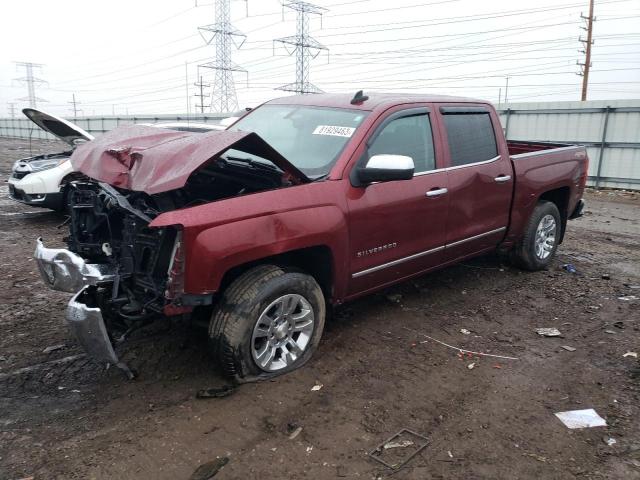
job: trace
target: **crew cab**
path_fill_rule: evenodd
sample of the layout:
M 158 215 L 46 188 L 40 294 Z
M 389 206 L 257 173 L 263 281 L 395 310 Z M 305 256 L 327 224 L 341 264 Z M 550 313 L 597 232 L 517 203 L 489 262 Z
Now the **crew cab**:
M 67 320 L 82 345 L 97 360 L 118 365 L 130 373 L 113 348 L 132 331 L 162 315 L 208 319 L 211 351 L 224 372 L 238 381 L 266 378 L 293 370 L 308 361 L 320 341 L 328 309 L 409 278 L 498 249 L 527 271 L 547 268 L 563 239 L 568 220 L 581 215 L 588 163 L 584 146 L 506 141 L 496 111 L 487 101 L 441 96 L 358 93 L 354 96 L 327 94 L 288 97 L 269 101 L 241 118 L 227 130 L 200 134 L 166 131 L 142 126 L 122 127 L 76 149 L 71 159 L 73 166 L 92 181 L 74 183 L 68 250 L 46 248 L 40 239 L 35 253 L 44 281 L 54 288 L 74 293 L 67 310 Z

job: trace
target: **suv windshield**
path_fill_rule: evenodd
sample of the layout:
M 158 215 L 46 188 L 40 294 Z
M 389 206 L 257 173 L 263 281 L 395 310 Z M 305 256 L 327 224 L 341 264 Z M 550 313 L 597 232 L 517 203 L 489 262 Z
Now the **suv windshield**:
M 256 133 L 280 153 L 285 158 L 309 177 L 318 177 L 327 175 L 349 139 L 366 116 L 367 112 L 354 110 L 292 105 L 264 105 L 236 122 L 229 130 L 240 130 Z M 231 149 L 224 155 L 228 157 L 241 157 L 261 161 L 266 161 L 258 157 Z

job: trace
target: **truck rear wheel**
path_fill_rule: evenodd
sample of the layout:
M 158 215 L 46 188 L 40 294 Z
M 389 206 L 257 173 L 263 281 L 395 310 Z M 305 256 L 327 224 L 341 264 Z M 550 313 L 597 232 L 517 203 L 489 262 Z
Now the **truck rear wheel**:
M 290 272 L 273 265 L 260 265 L 242 274 L 225 291 L 223 297 L 213 311 L 209 327 L 210 344 L 214 357 L 226 375 L 240 381 L 268 378 L 289 372 L 302 366 L 310 359 L 319 342 L 324 326 L 326 308 L 323 293 L 314 278 L 304 273 Z
M 532 271 L 542 270 L 550 264 L 557 249 L 561 231 L 561 218 L 558 209 L 554 203 L 547 201 L 539 201 L 534 210 L 527 224 L 522 241 L 512 252 L 512 258 L 513 262 L 522 268 Z

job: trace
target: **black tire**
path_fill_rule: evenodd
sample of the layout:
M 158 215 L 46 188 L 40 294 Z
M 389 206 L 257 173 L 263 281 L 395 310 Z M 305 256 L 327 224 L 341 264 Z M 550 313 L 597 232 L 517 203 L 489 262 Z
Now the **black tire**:
M 224 374 L 238 382 L 243 382 L 269 378 L 289 372 L 303 366 L 311 357 L 316 349 L 323 331 L 326 313 L 325 301 L 321 288 L 313 277 L 303 273 L 288 271 L 273 265 L 260 265 L 249 270 L 238 277 L 226 290 L 213 311 L 209 326 L 209 335 L 210 347 L 215 360 Z M 254 361 L 252 336 L 257 323 L 262 313 L 274 302 L 283 296 L 294 294 L 304 297 L 313 310 L 313 330 L 302 353 L 291 364 L 276 371 L 265 371 Z M 285 354 L 280 349 L 280 356 Z
M 561 231 L 561 217 L 557 207 L 553 202 L 540 200 L 534 209 L 525 228 L 523 239 L 511 252 L 511 258 L 514 264 L 524 269 L 531 271 L 536 271 L 544 269 L 550 264 L 558 247 Z M 536 236 L 538 228 L 541 222 L 547 215 L 551 215 L 556 223 L 553 232 L 555 240 L 551 249 L 544 258 L 543 258 L 536 253 Z

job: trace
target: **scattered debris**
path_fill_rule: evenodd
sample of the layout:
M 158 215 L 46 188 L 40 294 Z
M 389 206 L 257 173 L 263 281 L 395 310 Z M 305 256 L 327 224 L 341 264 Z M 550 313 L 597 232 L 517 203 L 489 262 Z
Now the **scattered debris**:
M 563 265 L 562 266 L 562 270 L 563 269 L 569 273 L 576 274 L 577 272 L 577 270 L 573 264 L 565 264 Z
M 460 333 L 463 333 L 461 334 L 468 335 L 472 333 L 468 330 L 464 328 L 462 328 L 461 330 L 460 328 Z
M 624 322 L 622 321 L 617 321 L 612 324 L 615 328 L 624 329 Z
M 615 334 L 616 332 L 612 330 L 604 330 L 604 333 L 611 334 Z
M 619 300 L 626 301 L 630 301 L 637 300 L 638 298 L 637 296 L 633 295 L 625 295 L 618 297 Z
M 407 327 L 402 327 L 404 329 L 423 336 L 444 346 L 455 350 L 462 354 L 466 353 L 470 356 L 476 355 L 479 356 L 483 356 L 513 360 L 518 360 L 517 357 L 506 356 L 491 354 L 480 352 L 471 351 L 463 349 L 453 346 L 420 332 L 418 332 Z M 423 341 L 419 343 L 428 343 L 428 341 Z
M 369 457 L 389 468 L 397 471 L 405 465 L 429 444 L 427 437 L 405 428 L 404 428 L 380 444 L 373 450 L 368 453 Z M 413 447 L 406 450 L 406 456 L 398 458 L 398 454 L 393 455 L 397 448 L 406 448 Z M 408 436 L 413 437 L 415 441 L 407 440 L 401 440 L 401 437 L 406 437 Z M 389 457 L 383 458 L 386 451 Z
M 303 428 L 302 426 L 299 426 L 290 434 L 288 438 L 291 440 L 295 439 L 298 435 L 302 432 Z
M 390 442 L 386 443 L 383 447 L 384 449 L 401 448 L 405 448 L 409 446 L 414 445 L 414 442 L 410 440 L 403 440 L 405 441 Z
M 229 461 L 229 457 L 222 457 L 210 462 L 200 465 L 189 478 L 189 480 L 208 480 L 214 477 Z
M 609 446 L 615 445 L 617 443 L 616 439 L 615 439 L 611 437 L 604 437 L 603 440 L 604 443 Z
M 605 280 L 610 280 L 611 278 L 609 274 L 604 274 L 600 277 Z
M 66 345 L 64 344 L 59 344 L 61 345 L 57 345 L 49 346 L 44 349 L 43 349 L 42 353 L 48 354 L 57 350 L 63 349 Z
M 535 330 L 537 334 L 542 336 L 549 337 L 557 337 L 562 335 L 560 331 L 556 328 L 536 328 Z
M 495 369 L 502 369 L 502 366 L 498 364 L 497 364 L 492 367 Z
M 554 415 L 567 427 L 570 429 L 589 428 L 591 427 L 606 426 L 606 421 L 601 417 L 600 417 L 594 409 L 586 409 L 582 410 L 578 410 L 559 412 Z
M 451 458 L 453 458 L 453 455 L 451 451 L 447 451 L 448 456 Z
M 471 370 L 472 369 L 476 366 L 476 363 L 474 362 L 469 364 L 468 363 L 467 368 Z
M 639 353 L 630 351 L 623 354 L 623 357 L 629 357 L 638 358 L 638 354 Z
M 566 345 L 562 345 L 561 348 L 567 351 L 572 352 L 576 351 L 576 348 Z
M 306 452 L 309 453 L 313 450 L 314 447 L 313 446 L 309 446 L 307 447 L 306 448 Z
M 323 388 L 323 384 L 319 383 L 318 383 L 312 387 L 311 390 L 312 391 L 318 391 Z
M 199 390 L 196 394 L 196 398 L 200 399 L 213 398 L 222 398 L 230 395 L 235 392 L 237 387 L 233 385 L 228 384 L 221 387 L 214 387 L 212 388 Z

